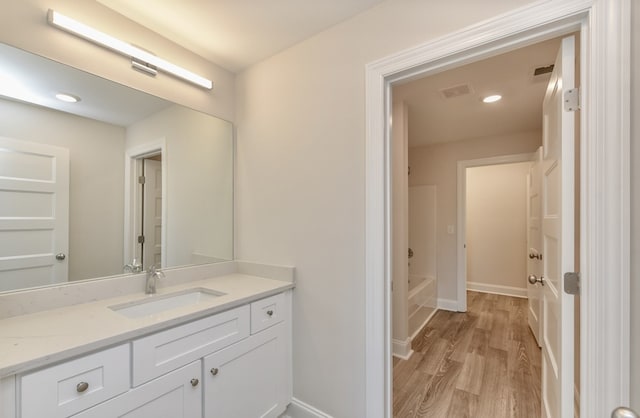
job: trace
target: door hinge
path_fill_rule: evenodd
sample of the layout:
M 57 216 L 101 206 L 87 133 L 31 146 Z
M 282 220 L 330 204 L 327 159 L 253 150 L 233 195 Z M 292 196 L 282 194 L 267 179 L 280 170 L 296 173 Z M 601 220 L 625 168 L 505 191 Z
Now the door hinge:
M 138 177 L 138 183 L 141 184 L 145 184 L 145 182 L 146 180 L 144 175 Z
M 575 88 L 571 89 L 565 91 L 563 99 L 564 105 L 564 110 L 568 112 L 571 111 L 575 111 L 580 110 L 580 87 Z
M 565 293 L 573 295 L 580 295 L 580 272 L 568 272 L 564 274 L 564 289 Z
M 138 243 L 140 244 L 144 244 L 145 240 L 145 236 L 143 235 L 139 235 L 137 238 Z

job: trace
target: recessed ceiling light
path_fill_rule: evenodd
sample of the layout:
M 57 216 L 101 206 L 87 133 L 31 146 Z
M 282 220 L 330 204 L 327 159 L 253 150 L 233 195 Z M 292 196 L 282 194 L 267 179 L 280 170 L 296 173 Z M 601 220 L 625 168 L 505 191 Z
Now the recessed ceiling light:
M 59 93 L 54 96 L 59 100 L 70 103 L 75 103 L 80 101 L 81 99 L 78 97 L 70 94 L 64 93 Z
M 484 103 L 493 103 L 498 101 L 501 100 L 502 96 L 500 95 L 489 95 L 491 96 L 484 97 L 483 100 Z

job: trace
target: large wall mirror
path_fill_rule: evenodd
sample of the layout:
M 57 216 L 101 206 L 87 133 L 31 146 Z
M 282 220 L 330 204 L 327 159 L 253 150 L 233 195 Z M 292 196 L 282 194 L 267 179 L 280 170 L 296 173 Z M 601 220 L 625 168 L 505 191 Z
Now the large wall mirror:
M 0 43 L 0 292 L 137 272 L 154 265 L 165 268 L 233 259 L 233 131 L 230 123 Z M 54 96 L 64 92 L 78 100 L 74 103 L 62 101 Z

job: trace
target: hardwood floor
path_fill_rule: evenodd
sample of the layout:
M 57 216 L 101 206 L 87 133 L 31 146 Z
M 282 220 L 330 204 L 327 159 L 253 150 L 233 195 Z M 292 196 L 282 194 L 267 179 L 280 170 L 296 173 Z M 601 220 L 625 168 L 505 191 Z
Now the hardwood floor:
M 394 359 L 393 374 L 393 405 L 394 417 L 401 418 L 413 417 L 490 418 L 540 418 L 541 353 L 527 324 L 527 299 L 473 292 L 468 292 L 468 312 L 462 313 L 439 311 L 413 341 L 412 347 L 415 352 L 409 360 Z

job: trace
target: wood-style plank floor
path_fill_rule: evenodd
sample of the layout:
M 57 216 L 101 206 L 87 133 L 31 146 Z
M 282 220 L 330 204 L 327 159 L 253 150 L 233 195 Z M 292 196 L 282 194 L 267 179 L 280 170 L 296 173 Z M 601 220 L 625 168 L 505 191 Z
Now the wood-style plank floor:
M 393 374 L 393 410 L 395 418 L 421 417 L 438 418 L 442 417 L 461 418 L 540 418 L 541 353 L 527 324 L 527 299 L 474 292 L 468 292 L 468 313 L 438 311 L 413 342 L 412 347 L 415 352 L 409 360 L 394 359 Z

